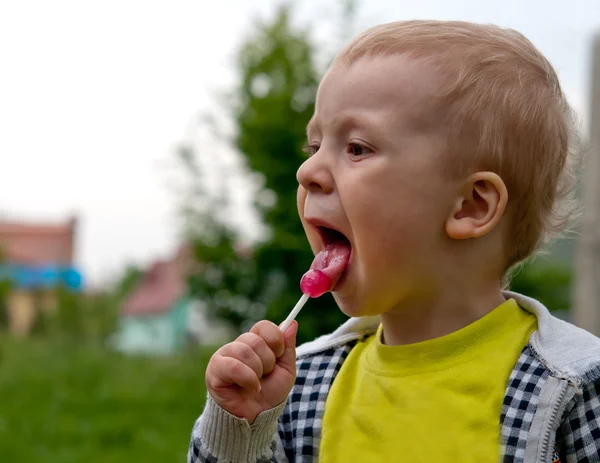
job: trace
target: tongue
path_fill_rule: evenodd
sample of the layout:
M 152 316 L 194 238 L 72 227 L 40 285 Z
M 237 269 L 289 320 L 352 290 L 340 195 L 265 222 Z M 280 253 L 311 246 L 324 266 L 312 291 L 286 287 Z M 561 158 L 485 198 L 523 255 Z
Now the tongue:
M 327 245 L 314 259 L 309 271 L 305 273 L 301 280 L 300 285 L 302 292 L 314 298 L 319 297 L 326 292 L 331 291 L 338 282 L 348 263 L 351 250 L 349 242 L 342 240 Z

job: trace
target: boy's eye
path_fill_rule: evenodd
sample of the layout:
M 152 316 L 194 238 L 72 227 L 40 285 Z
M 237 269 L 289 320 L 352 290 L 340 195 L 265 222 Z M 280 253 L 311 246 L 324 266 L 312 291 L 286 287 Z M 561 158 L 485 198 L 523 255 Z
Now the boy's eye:
M 357 143 L 349 143 L 348 146 L 348 152 L 353 156 L 359 157 L 369 153 L 371 150 L 367 147 L 361 144 Z
M 303 146 L 302 150 L 307 154 L 310 156 L 314 155 L 318 150 L 319 149 L 319 145 L 315 143 L 311 143 L 313 144 L 308 144 L 304 146 Z

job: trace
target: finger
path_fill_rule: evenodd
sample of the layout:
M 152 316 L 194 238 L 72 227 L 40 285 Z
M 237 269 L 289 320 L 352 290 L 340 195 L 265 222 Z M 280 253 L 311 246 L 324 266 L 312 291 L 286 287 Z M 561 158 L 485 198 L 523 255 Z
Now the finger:
M 273 370 L 276 360 L 275 354 L 267 344 L 265 340 L 257 334 L 249 332 L 250 333 L 245 333 L 238 337 L 236 341 L 242 343 L 247 344 L 259 357 L 262 364 L 262 374 L 264 375 L 269 373 Z
M 263 376 L 263 364 L 261 359 L 251 346 L 246 343 L 237 340 L 224 346 L 220 350 L 220 354 L 226 357 L 230 357 L 238 360 L 252 369 L 259 379 Z
M 278 364 L 295 376 L 296 372 L 296 339 L 298 327 L 298 323 L 294 320 L 283 334 L 284 340 L 284 353 L 278 360 Z
M 266 343 L 273 352 L 277 358 L 281 357 L 285 350 L 283 334 L 275 324 L 269 321 L 264 320 L 255 324 L 250 331 L 250 332 L 258 335 L 265 340 Z
M 245 389 L 250 392 L 259 392 L 261 389 L 260 381 L 253 369 L 239 360 L 231 357 L 221 357 L 216 368 L 212 371 L 216 384 L 211 385 L 216 389 L 224 386 L 237 385 Z

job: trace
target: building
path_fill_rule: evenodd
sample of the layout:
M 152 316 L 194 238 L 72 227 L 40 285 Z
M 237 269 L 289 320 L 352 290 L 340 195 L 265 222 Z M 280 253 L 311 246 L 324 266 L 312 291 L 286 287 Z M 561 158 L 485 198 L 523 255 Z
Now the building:
M 121 314 L 118 332 L 113 340 L 114 347 L 122 351 L 132 353 L 169 354 L 184 348 L 188 342 L 212 343 L 228 338 L 233 334 L 226 325 L 209 320 L 205 315 L 201 303 L 188 296 L 186 276 L 191 262 L 188 246 L 182 246 L 170 260 L 156 261 L 146 270 L 138 283 L 125 299 L 121 309 Z
M 28 335 L 41 311 L 51 312 L 56 309 L 56 289 L 61 285 L 78 292 L 82 287 L 82 275 L 74 265 L 75 247 L 77 235 L 77 217 L 71 217 L 65 222 L 56 224 L 0 221 L 0 280 L 7 282 L 10 288 L 5 302 L 8 313 L 9 330 L 15 335 Z

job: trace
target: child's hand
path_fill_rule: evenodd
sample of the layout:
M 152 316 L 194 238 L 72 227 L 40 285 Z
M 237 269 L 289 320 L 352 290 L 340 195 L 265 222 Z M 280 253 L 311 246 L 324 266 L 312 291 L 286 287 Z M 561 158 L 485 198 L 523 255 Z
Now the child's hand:
M 240 418 L 246 418 L 251 424 L 260 413 L 277 406 L 285 400 L 291 390 L 296 378 L 295 350 L 297 323 L 293 322 L 284 334 L 276 325 L 268 321 L 260 321 L 247 333 L 242 334 L 237 340 L 222 347 L 212 356 L 206 371 L 206 382 L 208 391 L 217 404 L 230 413 Z

